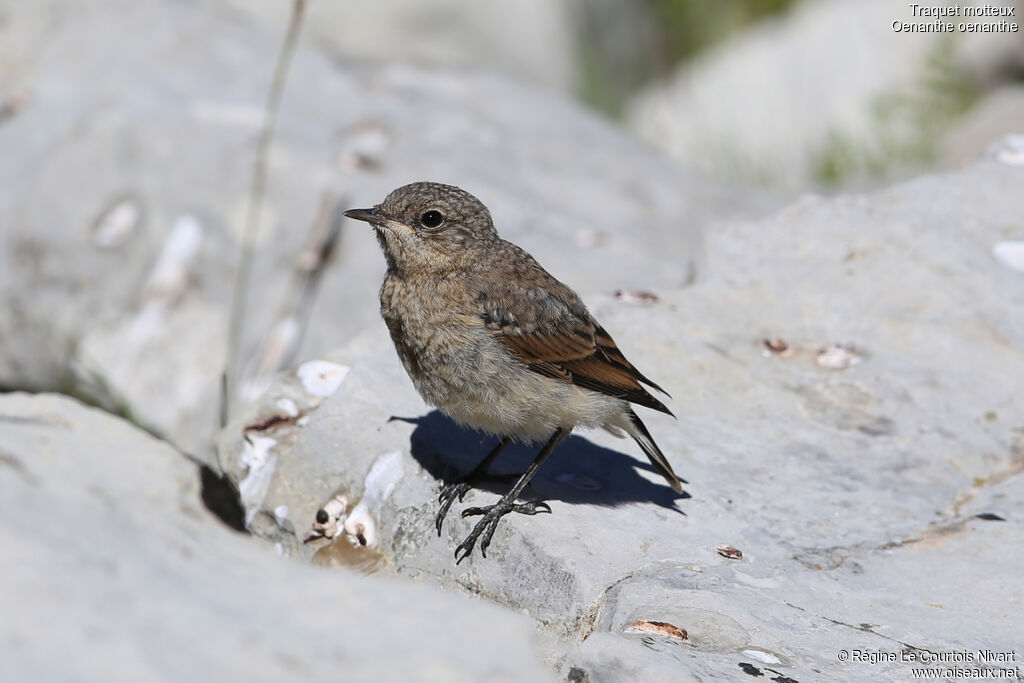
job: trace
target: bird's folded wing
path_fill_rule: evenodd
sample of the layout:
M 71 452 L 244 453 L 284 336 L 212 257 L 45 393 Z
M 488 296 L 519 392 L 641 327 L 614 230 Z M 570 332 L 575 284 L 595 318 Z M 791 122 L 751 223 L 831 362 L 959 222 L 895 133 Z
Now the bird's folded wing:
M 486 327 L 494 332 L 497 339 L 511 354 L 539 374 L 569 382 L 588 389 L 670 414 L 669 410 L 640 384 L 642 382 L 664 393 L 662 389 L 642 374 L 624 357 L 611 337 L 592 318 L 568 288 L 561 297 L 542 287 L 525 288 L 508 287 L 499 292 L 482 293 L 478 300 L 481 305 L 481 315 Z

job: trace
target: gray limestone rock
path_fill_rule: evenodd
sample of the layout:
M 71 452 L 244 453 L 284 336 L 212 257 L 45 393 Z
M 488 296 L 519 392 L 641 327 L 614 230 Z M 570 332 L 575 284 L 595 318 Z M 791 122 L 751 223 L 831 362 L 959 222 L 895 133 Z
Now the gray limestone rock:
M 1024 135 L 1024 86 L 1016 85 L 1002 88 L 988 95 L 974 106 L 969 113 L 950 130 L 942 145 L 941 156 L 944 162 L 950 165 L 960 166 L 968 164 L 984 152 L 993 140 L 1010 135 Z
M 551 503 L 552 514 L 503 519 L 485 560 L 477 553 L 457 567 L 451 553 L 476 520 L 459 517 L 461 508 L 493 502 L 506 484 L 488 485 L 452 508 L 439 539 L 432 528 L 438 484 L 467 472 L 494 440 L 462 429 L 423 406 L 399 365 L 382 324 L 327 358 L 346 374 L 318 396 L 293 372 L 282 378 L 257 409 L 220 435 L 220 464 L 232 479 L 265 481 L 246 502 L 255 532 L 313 559 L 327 541 L 299 542 L 324 504 L 338 494 L 346 501 L 335 542 L 363 539 L 401 574 L 484 596 L 529 614 L 539 623 L 545 650 L 569 681 L 738 679 L 738 672 L 792 680 L 847 679 L 906 680 L 914 663 L 934 652 L 1013 651 L 1024 628 L 1015 590 L 1024 543 L 1020 504 L 1008 492 L 1022 481 L 1024 410 L 1019 400 L 1024 284 L 1021 273 L 994 258 L 993 245 L 1019 235 L 1021 169 L 1012 155 L 977 163 L 965 172 L 921 179 L 868 195 L 805 199 L 768 220 L 723 224 L 708 239 L 707 274 L 688 290 L 652 288 L 659 298 L 590 296 L 591 309 L 635 364 L 671 392 L 678 421 L 662 415 L 644 415 L 653 434 L 688 484 L 677 498 L 630 443 L 600 432 L 572 436 L 544 465 L 526 496 Z M 533 452 L 516 446 L 494 465 L 498 474 L 521 472 Z M 683 641 L 633 628 L 636 622 L 664 622 L 689 632 Z M 295 420 L 268 427 L 284 400 L 293 402 Z M 255 459 L 242 431 L 263 446 L 269 456 Z M 735 546 L 743 557 L 725 558 L 718 545 Z M 872 651 L 904 659 L 865 662 Z M 284 505 L 290 514 L 283 526 L 272 513 Z
M 501 0 L 485 3 L 466 3 L 459 0 L 436 0 L 427 4 L 410 0 L 379 0 L 373 3 L 307 2 L 305 32 L 308 39 L 332 53 L 347 59 L 418 63 L 437 67 L 486 68 L 568 93 L 574 90 L 578 76 L 569 3 L 541 0 Z M 265 26 L 279 29 L 287 24 L 292 3 L 273 0 L 219 0 L 223 4 L 245 16 L 257 19 Z
M 90 396 L 167 436 L 180 448 L 205 458 L 215 419 L 230 302 L 263 103 L 284 27 L 250 22 L 220 4 L 114 0 L 84 6 L 74 1 L 0 2 L 0 104 L 17 103 L 0 121 L 0 329 L 18 334 L 0 334 L 0 387 L 54 389 Z M 267 192 L 248 299 L 243 365 L 252 377 L 260 364 L 276 370 L 282 356 L 311 357 L 328 352 L 377 319 L 376 302 L 364 285 L 381 279 L 384 267 L 371 230 L 362 224 L 343 226 L 335 263 L 324 272 L 308 330 L 290 326 L 305 273 L 302 255 L 325 192 L 346 207 L 372 205 L 400 184 L 427 179 L 463 185 L 489 205 L 503 234 L 533 249 L 547 248 L 549 269 L 587 289 L 609 291 L 649 284 L 676 288 L 691 279 L 698 268 L 701 229 L 716 216 L 735 215 L 764 205 L 754 198 L 699 180 L 563 97 L 492 74 L 339 60 L 310 42 L 298 46 L 269 158 Z
M 489 73 L 352 63 L 308 42 L 296 54 L 274 143 L 244 343 L 246 366 L 267 366 L 250 389 L 268 389 L 211 442 L 229 299 L 262 104 L 282 27 L 248 21 L 224 3 L 135 1 L 0 3 L 0 388 L 56 388 L 91 396 L 165 436 L 194 460 L 118 420 L 63 397 L 0 395 L 0 535 L 14 560 L 0 589 L 5 617 L 0 660 L 17 678 L 248 679 L 409 678 L 427 680 L 539 680 L 554 670 L 567 681 L 905 679 L 933 653 L 973 653 L 977 669 L 980 651 L 1020 653 L 1019 569 L 1024 556 L 1020 489 L 1024 457 L 1024 413 L 1019 398 L 1024 302 L 1024 153 L 1019 135 L 992 147 L 987 158 L 960 172 L 923 178 L 866 195 L 804 198 L 771 218 L 752 220 L 763 200 L 694 178 L 565 100 Z M 488 484 L 454 506 L 438 538 L 433 525 L 438 485 L 468 471 L 494 443 L 424 407 L 399 364 L 375 308 L 384 262 L 367 227 L 343 228 L 336 264 L 326 271 L 306 334 L 280 324 L 300 307 L 294 296 L 309 267 L 302 253 L 325 191 L 346 206 L 372 204 L 401 183 L 427 178 L 466 186 L 490 206 L 501 232 L 580 292 L 635 365 L 668 389 L 678 418 L 643 416 L 686 484 L 686 496 L 674 495 L 631 443 L 603 433 L 573 435 L 556 451 L 525 494 L 550 503 L 553 514 L 503 519 L 489 551 L 455 566 L 452 551 L 473 525 L 459 511 L 496 500 L 506 483 Z M 237 488 L 250 538 L 227 532 L 200 504 L 198 460 L 208 458 Z M 514 446 L 495 464 L 497 474 L 518 474 L 534 453 Z M 745 133 L 785 148 L 787 131 L 744 128 Z M 852 2 L 797 12 L 850 11 Z M 379 573 L 368 578 L 306 565 Z M 272 374 L 294 354 L 296 369 Z
M 545 680 L 550 677 L 535 653 L 529 620 L 495 606 L 406 581 L 319 569 L 280 559 L 271 547 L 229 530 L 201 505 L 198 467 L 176 451 L 117 418 L 62 396 L 7 394 L 0 397 L 0 534 L 7 559 L 0 594 L 4 617 L 0 626 L 0 652 L 4 680 L 151 681 L 211 680 L 256 681 L 412 680 L 417 681 Z

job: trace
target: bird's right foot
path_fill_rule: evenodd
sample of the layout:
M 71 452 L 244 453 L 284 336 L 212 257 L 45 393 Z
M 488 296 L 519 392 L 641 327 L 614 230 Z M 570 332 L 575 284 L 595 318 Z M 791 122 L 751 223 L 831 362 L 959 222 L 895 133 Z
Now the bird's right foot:
M 482 556 L 486 558 L 486 552 L 500 520 L 506 515 L 513 512 L 529 515 L 534 515 L 542 512 L 551 513 L 551 508 L 547 503 L 539 502 L 515 503 L 508 495 L 492 505 L 484 507 L 474 507 L 468 508 L 462 512 L 462 517 L 477 516 L 483 517 L 461 544 L 455 550 L 456 564 L 458 564 L 472 553 L 478 539 L 480 539 L 480 551 Z

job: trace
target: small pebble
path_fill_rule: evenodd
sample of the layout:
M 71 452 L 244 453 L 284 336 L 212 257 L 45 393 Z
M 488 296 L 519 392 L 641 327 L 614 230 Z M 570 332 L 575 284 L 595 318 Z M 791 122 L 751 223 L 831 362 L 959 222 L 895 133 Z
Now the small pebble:
M 730 545 L 726 545 L 717 545 L 716 548 L 718 554 L 728 559 L 741 559 L 743 556 L 742 552 L 736 548 Z
M 303 542 L 307 543 L 322 538 L 333 539 L 342 532 L 346 514 L 348 510 L 348 497 L 343 493 L 338 493 L 325 503 L 323 507 L 315 513 L 315 520 L 310 529 L 303 537 Z
M 614 297 L 626 303 L 635 304 L 651 304 L 659 301 L 659 297 L 652 292 L 644 290 L 634 290 L 630 291 L 624 290 L 615 290 Z
M 764 348 L 764 356 L 769 357 L 774 355 L 779 356 L 786 356 L 791 355 L 792 351 L 788 343 L 781 339 L 776 338 L 774 339 L 762 339 L 762 345 Z
M 666 622 L 642 620 L 636 620 L 624 631 L 627 633 L 650 633 L 664 636 L 681 641 L 688 639 L 688 634 L 685 629 Z
M 989 521 L 1005 521 L 1007 520 L 1003 517 L 994 513 L 978 513 L 975 517 L 982 520 Z

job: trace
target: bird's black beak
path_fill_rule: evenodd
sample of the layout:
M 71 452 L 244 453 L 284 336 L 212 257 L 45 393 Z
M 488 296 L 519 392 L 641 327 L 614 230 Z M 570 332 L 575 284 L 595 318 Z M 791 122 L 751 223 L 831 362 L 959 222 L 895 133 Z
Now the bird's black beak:
M 384 220 L 376 208 L 370 208 L 368 209 L 351 209 L 344 212 L 344 216 L 357 220 L 373 223 L 383 223 Z
M 393 231 L 399 227 L 415 232 L 413 229 L 398 221 L 385 217 L 376 207 L 367 209 L 351 209 L 344 212 L 345 216 L 353 219 L 367 222 L 376 228 L 386 228 Z

